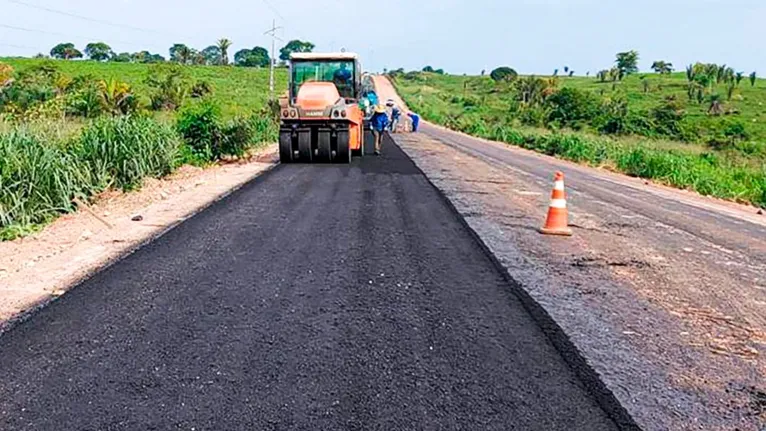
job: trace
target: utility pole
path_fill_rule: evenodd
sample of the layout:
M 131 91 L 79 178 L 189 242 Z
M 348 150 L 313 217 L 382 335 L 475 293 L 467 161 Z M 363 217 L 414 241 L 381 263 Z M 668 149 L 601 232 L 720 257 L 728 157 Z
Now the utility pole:
M 273 101 L 275 100 L 275 86 L 274 77 L 276 58 L 275 59 L 276 40 L 283 41 L 276 36 L 276 31 L 283 27 L 276 27 L 276 20 L 273 20 L 272 28 L 263 34 L 266 35 L 270 35 L 272 39 L 272 46 L 270 58 L 270 80 L 269 84 L 270 92 L 270 100 Z

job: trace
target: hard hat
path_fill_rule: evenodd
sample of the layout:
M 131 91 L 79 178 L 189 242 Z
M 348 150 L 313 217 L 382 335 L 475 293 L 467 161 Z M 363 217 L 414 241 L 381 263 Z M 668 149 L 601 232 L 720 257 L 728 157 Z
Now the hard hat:
M 376 113 L 385 113 L 387 112 L 385 106 L 378 104 L 380 105 L 376 105 L 375 110 Z

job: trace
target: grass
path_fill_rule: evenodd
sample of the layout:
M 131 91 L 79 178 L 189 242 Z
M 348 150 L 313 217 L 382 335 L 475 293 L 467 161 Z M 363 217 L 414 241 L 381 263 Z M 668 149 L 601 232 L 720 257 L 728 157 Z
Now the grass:
M 93 119 L 64 115 L 57 98 L 31 108 L 27 111 L 41 114 L 17 117 L 13 122 L 0 116 L 0 240 L 13 239 L 35 231 L 61 214 L 75 210 L 73 198 L 85 200 L 108 188 L 131 190 L 139 187 L 145 177 L 162 177 L 184 163 L 206 164 L 229 155 L 242 155 L 249 149 L 264 142 L 274 142 L 277 138 L 277 124 L 267 111 L 269 71 L 262 69 L 204 66 L 188 66 L 183 69 L 192 82 L 205 81 L 212 85 L 213 92 L 202 99 L 188 99 L 178 111 L 148 111 L 150 89 L 146 83 L 150 65 L 125 63 L 102 63 L 87 61 L 54 61 L 58 72 L 68 78 L 89 77 L 96 82 L 113 79 L 127 83 L 144 108 L 130 115 L 103 114 Z M 186 130 L 191 120 L 198 129 L 215 130 L 214 142 L 203 142 L 202 148 L 187 136 Z M 15 58 L 3 58 L 0 62 L 11 65 L 17 73 L 42 64 L 45 60 Z M 215 107 L 216 116 L 208 118 L 193 117 L 194 107 L 204 105 Z M 276 88 L 287 88 L 287 73 L 283 70 L 276 70 Z M 209 151 L 208 144 L 215 144 L 217 151 Z
M 268 93 L 269 73 L 268 69 L 210 66 L 188 66 L 187 71 L 193 80 L 205 80 L 212 84 L 214 90 L 211 99 L 222 107 L 222 112 L 225 117 L 233 117 L 239 115 L 249 115 L 260 110 L 266 103 L 269 97 Z M 127 83 L 138 93 L 144 95 L 150 91 L 144 81 L 149 72 L 150 66 L 145 64 L 83 61 L 54 61 L 63 74 L 73 77 L 90 75 L 99 79 L 107 79 L 114 78 Z M 0 58 L 0 63 L 7 63 L 19 72 L 42 63 L 47 60 L 23 58 Z M 275 89 L 287 89 L 287 72 L 283 69 L 277 69 L 275 75 Z
M 762 112 L 766 97 L 766 81 L 759 80 L 754 88 L 744 79 L 731 101 L 725 102 L 727 108 L 737 110 L 739 114 L 716 117 L 707 115 L 707 104 L 685 103 L 686 115 L 682 121 L 685 127 L 698 131 L 686 141 L 630 136 L 602 135 L 592 130 L 559 130 L 524 126 L 511 109 L 515 95 L 512 85 L 496 84 L 488 77 L 451 76 L 432 74 L 418 74 L 409 78 L 398 76 L 395 85 L 407 104 L 427 120 L 480 137 L 504 142 L 592 166 L 606 166 L 621 173 L 655 180 L 675 187 L 693 190 L 702 194 L 747 203 L 766 208 L 766 117 Z M 568 77 L 559 78 L 559 88 L 570 87 L 592 92 L 605 99 L 620 93 L 628 100 L 631 111 L 646 112 L 671 95 L 686 101 L 686 78 L 682 73 L 665 76 L 650 74 L 642 78 L 649 80 L 651 91 L 645 94 L 640 76 L 629 76 L 612 91 L 612 83 L 600 83 L 596 78 Z M 750 139 L 724 149 L 717 149 L 707 144 L 709 139 L 733 121 L 743 124 Z

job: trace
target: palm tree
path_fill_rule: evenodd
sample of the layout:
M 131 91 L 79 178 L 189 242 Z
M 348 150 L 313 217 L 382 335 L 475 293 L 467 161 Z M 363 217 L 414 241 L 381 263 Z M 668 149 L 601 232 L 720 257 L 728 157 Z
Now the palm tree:
M 178 55 L 179 61 L 182 64 L 186 65 L 190 63 L 192 59 L 193 54 L 192 50 L 188 47 L 184 45 L 184 46 L 180 47 L 178 51 Z
M 222 39 L 218 40 L 217 45 L 220 51 L 221 55 L 221 65 L 228 65 L 229 61 L 228 54 L 228 49 L 232 46 L 232 41 L 223 37 Z
M 665 61 L 655 61 L 652 65 L 651 67 L 656 73 L 661 74 L 670 74 L 673 70 L 673 64 Z

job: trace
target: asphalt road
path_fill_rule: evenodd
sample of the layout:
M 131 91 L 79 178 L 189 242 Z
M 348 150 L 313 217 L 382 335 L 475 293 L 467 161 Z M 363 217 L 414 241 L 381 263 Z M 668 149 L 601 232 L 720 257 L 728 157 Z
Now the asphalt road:
M 0 338 L 0 430 L 280 430 L 284 429 L 349 430 L 461 429 L 472 430 L 599 430 L 616 428 L 544 335 L 465 227 L 405 155 L 389 143 L 383 157 L 355 160 L 351 166 L 293 165 L 279 167 L 78 287 Z

